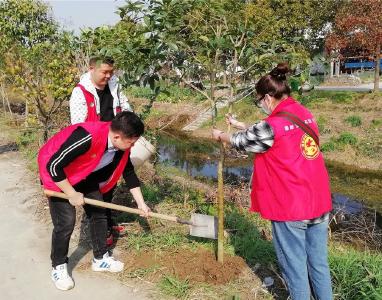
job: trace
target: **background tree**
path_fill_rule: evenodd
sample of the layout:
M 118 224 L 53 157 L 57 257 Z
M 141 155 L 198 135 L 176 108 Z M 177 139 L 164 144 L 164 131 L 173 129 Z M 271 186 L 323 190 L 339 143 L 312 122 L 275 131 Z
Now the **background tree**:
M 336 16 L 334 26 L 332 32 L 328 37 L 326 41 L 326 45 L 329 50 L 356 49 L 356 50 L 363 49 L 368 51 L 373 54 L 375 63 L 374 91 L 378 91 L 379 85 L 379 80 L 382 37 L 382 0 L 352 0 L 345 3 Z
M 18 89 L 25 99 L 26 113 L 26 125 L 37 123 L 43 127 L 43 139 L 47 139 L 49 130 L 64 101 L 68 100 L 77 72 L 72 51 L 74 46 L 73 37 L 70 33 L 60 31 L 57 24 L 51 17 L 49 8 L 43 1 L 25 0 L 8 0 L 0 2 L 0 45 L 1 49 L 0 58 L 2 77 L 4 82 Z
M 218 100 L 216 96 L 216 89 L 217 85 L 224 83 L 229 85 L 231 102 L 240 98 L 241 95 L 237 93 L 237 85 L 243 85 L 247 81 L 254 82 L 256 78 L 271 68 L 277 61 L 286 59 L 301 63 L 308 55 L 297 38 L 290 42 L 281 39 L 281 29 L 278 21 L 268 1 L 259 1 L 255 4 L 245 1 L 223 0 L 192 0 L 180 1 L 166 0 L 162 1 L 152 0 L 150 1 L 128 1 L 126 5 L 119 10 L 122 20 L 118 25 L 120 32 L 119 36 L 113 36 L 116 40 L 107 52 L 114 53 L 124 73 L 125 82 L 149 84 L 152 89 L 157 91 L 161 79 L 168 79 L 175 83 L 181 82 L 197 91 L 210 101 L 216 115 L 216 105 Z M 203 82 L 206 89 L 196 85 L 194 81 Z M 222 247 L 218 247 L 218 256 L 220 261 Z M 222 176 L 219 176 L 219 189 L 222 185 Z M 224 157 L 224 152 L 222 147 L 221 163 Z M 222 222 L 224 217 L 220 216 L 218 221 Z M 219 192 L 220 198 L 222 194 L 222 187 Z M 211 122 L 215 124 L 215 117 Z M 219 212 L 223 211 L 221 206 Z
M 338 10 L 346 0 L 311 0 L 307 1 L 295 0 L 270 0 L 270 4 L 278 21 L 278 25 L 282 38 L 289 42 L 293 41 L 294 38 L 299 37 L 306 50 L 310 53 L 311 57 L 323 51 L 324 50 L 325 38 L 331 27 Z

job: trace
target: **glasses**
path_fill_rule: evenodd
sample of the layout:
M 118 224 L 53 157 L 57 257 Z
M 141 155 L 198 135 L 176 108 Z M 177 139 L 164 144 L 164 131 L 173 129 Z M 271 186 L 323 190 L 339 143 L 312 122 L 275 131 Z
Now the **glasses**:
M 261 101 L 265 98 L 265 95 L 263 95 L 263 96 L 255 100 L 254 104 L 255 102 L 255 105 L 259 108 L 261 108 L 261 103 L 260 105 Z

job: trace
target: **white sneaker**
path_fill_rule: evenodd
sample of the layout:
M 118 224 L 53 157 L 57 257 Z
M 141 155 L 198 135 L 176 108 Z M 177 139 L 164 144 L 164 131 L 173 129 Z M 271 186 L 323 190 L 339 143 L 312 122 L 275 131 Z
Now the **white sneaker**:
M 55 285 L 57 289 L 62 290 L 69 290 L 73 288 L 74 286 L 74 282 L 73 280 L 68 273 L 67 268 L 67 263 L 63 263 L 65 264 L 58 265 L 54 268 L 52 269 L 51 274 L 51 278 Z
M 106 271 L 116 273 L 116 272 L 120 272 L 122 271 L 124 267 L 124 263 L 121 262 L 117 260 L 110 256 L 108 252 L 107 252 L 103 255 L 103 259 L 97 259 L 93 258 L 92 265 L 92 270 L 95 271 Z

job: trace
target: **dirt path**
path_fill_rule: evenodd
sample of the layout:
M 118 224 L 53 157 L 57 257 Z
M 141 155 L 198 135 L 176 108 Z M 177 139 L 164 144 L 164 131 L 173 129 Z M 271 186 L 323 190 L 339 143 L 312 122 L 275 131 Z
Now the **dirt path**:
M 38 186 L 34 183 L 31 173 L 25 169 L 25 164 L 18 152 L 5 152 L 0 155 L 0 218 L 1 222 L 0 231 L 0 269 L 1 279 L 0 283 L 1 299 L 17 300 L 22 299 L 36 300 L 53 299 L 79 299 L 84 300 L 111 299 L 115 300 L 122 299 L 148 299 L 141 287 L 121 285 L 116 278 L 111 278 L 103 274 L 94 274 L 89 270 L 81 271 L 73 270 L 73 275 L 76 285 L 72 291 L 63 292 L 56 289 L 50 279 L 50 243 L 51 227 L 37 222 L 36 218 L 33 213 L 35 211 L 33 202 L 39 194 Z

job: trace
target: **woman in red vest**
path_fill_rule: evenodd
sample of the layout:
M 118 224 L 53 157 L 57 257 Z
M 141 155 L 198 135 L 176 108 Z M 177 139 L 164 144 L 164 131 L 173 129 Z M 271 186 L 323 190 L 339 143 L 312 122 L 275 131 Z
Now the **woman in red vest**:
M 255 153 L 252 186 L 250 211 L 261 213 L 262 217 L 271 221 L 272 225 L 273 242 L 281 271 L 293 300 L 309 300 L 312 293 L 315 299 L 326 300 L 332 299 L 332 292 L 330 274 L 327 257 L 327 235 L 329 213 L 332 207 L 329 179 L 322 155 L 319 148 L 318 127 L 313 115 L 303 106 L 290 96 L 291 90 L 286 81 L 286 76 L 290 71 L 287 63 L 282 63 L 260 79 L 255 85 L 257 96 L 255 103 L 268 116 L 263 120 L 250 126 L 244 124 L 227 115 L 227 122 L 242 130 L 230 135 L 214 128 L 212 135 L 214 139 L 230 143 L 237 149 Z
M 90 225 L 90 232 L 93 248 L 92 271 L 100 271 L 119 272 L 123 270 L 124 264 L 110 256 L 106 245 L 107 227 L 107 218 L 105 209 L 84 204 L 84 196 L 99 200 L 103 200 L 103 195 L 111 190 L 122 175 L 133 197 L 145 217 L 150 210 L 144 201 L 140 188 L 140 182 L 129 159 L 130 149 L 144 132 L 144 126 L 141 120 L 132 112 L 127 111 L 119 113 L 111 122 L 89 122 L 76 124 L 65 128 L 51 138 L 40 150 L 38 156 L 38 163 L 41 181 L 45 189 L 57 191 L 62 191 L 69 196 L 69 202 L 53 197 L 48 198 L 53 227 L 51 257 L 53 267 L 51 277 L 57 288 L 61 290 L 68 290 L 74 287 L 74 283 L 67 270 L 69 242 L 75 225 L 75 207 L 84 205 L 84 209 Z

